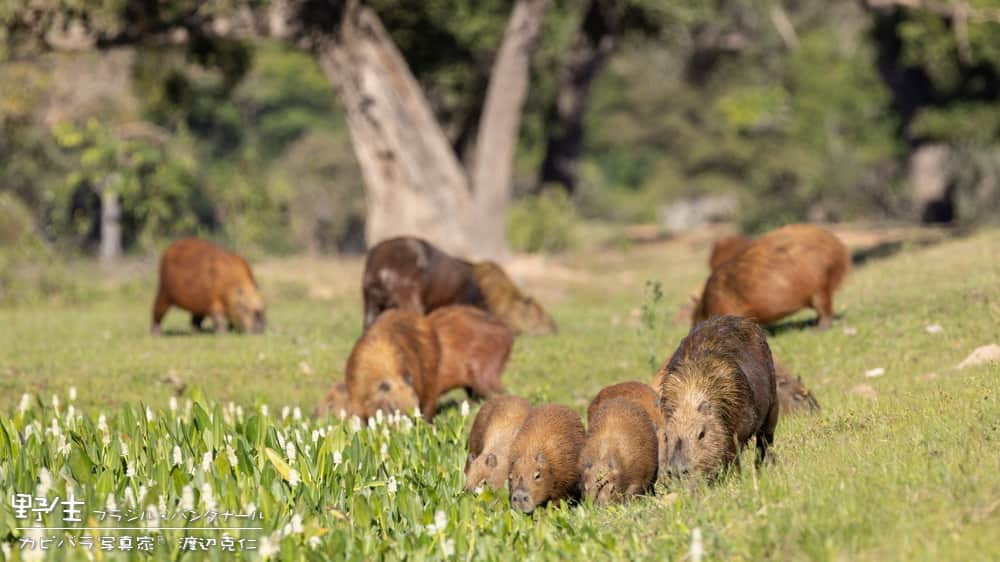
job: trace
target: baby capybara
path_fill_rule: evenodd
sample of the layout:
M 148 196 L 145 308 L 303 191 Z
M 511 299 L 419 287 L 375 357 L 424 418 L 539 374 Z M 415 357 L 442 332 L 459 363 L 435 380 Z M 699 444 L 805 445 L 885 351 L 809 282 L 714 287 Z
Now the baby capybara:
M 776 379 L 776 389 L 780 412 L 783 415 L 797 413 L 813 413 L 821 410 L 818 402 L 811 392 L 805 387 L 800 378 L 793 375 L 775 359 L 774 363 Z
M 511 467 L 508 479 L 511 505 L 524 512 L 530 513 L 537 507 L 551 501 L 560 501 L 574 496 L 578 490 L 578 456 L 584 440 L 584 430 L 580 417 L 572 410 L 562 405 L 548 404 L 534 408 L 515 437 L 511 452 Z
M 623 398 L 636 404 L 644 410 L 657 427 L 662 426 L 663 420 L 661 411 L 657 403 L 657 395 L 652 386 L 638 381 L 627 381 L 605 387 L 599 391 L 591 401 L 587 411 L 588 427 L 592 426 L 595 414 L 604 402 L 616 398 Z
M 753 242 L 750 238 L 737 234 L 725 236 L 719 239 L 714 243 L 711 255 L 710 254 L 709 265 L 711 271 L 715 271 L 718 267 L 744 250 Z
M 421 238 L 404 236 L 386 240 L 373 247 L 366 256 L 362 285 L 364 309 L 364 328 L 368 329 L 379 315 L 385 310 L 397 308 L 424 315 L 439 307 L 454 304 L 468 304 L 485 308 L 485 302 L 479 290 L 471 264 L 451 256 Z
M 500 380 L 513 344 L 514 335 L 506 325 L 486 312 L 470 306 L 456 305 L 437 309 L 427 317 L 436 335 L 441 350 L 436 375 L 432 386 L 428 386 L 421 395 L 421 399 L 437 401 L 440 396 L 455 388 L 465 388 L 470 395 L 489 397 L 503 390 Z
M 372 417 L 380 409 L 387 413 L 397 410 L 409 413 L 418 405 L 425 419 L 433 419 L 437 402 L 423 402 L 420 398 L 427 390 L 434 388 L 440 354 L 439 344 L 430 321 L 423 315 L 401 310 L 389 310 L 380 316 L 356 343 L 347 361 L 345 381 L 350 399 L 352 412 L 364 418 Z
M 262 332 L 265 326 L 265 307 L 251 270 L 245 259 L 205 240 L 194 238 L 186 238 L 174 242 L 167 247 L 162 256 L 160 264 L 158 289 L 153 308 L 151 333 L 160 334 L 162 320 L 171 304 L 192 313 L 191 321 L 194 328 L 200 330 L 205 317 L 211 317 L 216 332 L 225 331 L 227 323 L 242 331 Z
M 473 272 L 481 292 L 485 300 L 487 309 L 517 333 L 525 333 L 533 335 L 549 335 L 557 332 L 557 327 L 554 321 L 540 304 L 533 298 L 523 294 L 499 265 L 491 261 L 486 261 L 473 264 Z
M 328 391 L 317 407 L 315 413 L 316 418 L 325 416 L 329 413 L 345 418 L 354 414 L 351 406 L 350 399 L 346 383 L 341 380 L 334 383 Z
M 765 457 L 768 446 L 772 443 L 779 412 L 773 360 L 765 335 L 759 326 L 749 319 L 730 316 L 712 318 L 695 327 L 682 341 L 670 359 L 660 370 L 664 372 L 659 393 L 661 407 L 666 421 L 659 444 L 660 474 L 675 477 L 697 474 L 710 477 L 737 459 L 739 452 L 749 439 L 755 437 L 760 459 Z
M 464 471 L 466 476 L 465 491 L 472 491 L 487 485 L 493 488 L 503 488 L 509 473 L 511 462 L 510 453 L 514 438 L 531 411 L 531 404 L 523 398 L 509 395 L 499 395 L 492 398 L 481 407 L 473 423 L 468 440 L 469 454 Z
M 653 421 L 644 409 L 634 402 L 622 397 L 616 397 L 600 402 L 592 416 L 588 410 L 589 427 L 578 461 L 581 493 L 599 505 L 622 500 L 632 496 L 644 493 L 651 489 L 656 480 L 658 455 L 656 430 Z
M 831 325 L 833 316 L 833 295 L 850 269 L 850 258 L 846 248 L 836 236 L 821 228 L 806 223 L 782 227 L 759 238 L 737 255 L 721 264 L 710 276 L 693 315 L 693 325 L 711 317 L 727 314 L 751 318 L 762 324 L 769 324 L 809 306 L 818 312 L 818 328 L 825 329 Z

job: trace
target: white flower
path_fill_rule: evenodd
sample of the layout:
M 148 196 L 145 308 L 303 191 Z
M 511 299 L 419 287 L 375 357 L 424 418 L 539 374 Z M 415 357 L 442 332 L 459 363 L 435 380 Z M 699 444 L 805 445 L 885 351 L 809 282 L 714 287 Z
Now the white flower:
M 6 542 L 0 544 L 0 552 L 2 552 L 4 560 L 12 560 L 12 554 L 10 544 Z
M 704 554 L 704 550 L 702 540 L 702 534 L 700 528 L 697 527 L 692 530 L 688 558 L 692 562 L 701 562 Z
M 412 415 L 413 418 L 421 418 L 422 416 L 419 406 L 414 406 L 413 412 Z
M 353 415 L 350 421 L 351 427 L 351 431 L 354 433 L 360 431 L 362 424 L 361 419 L 357 415 Z
M 292 414 L 293 420 L 297 421 L 302 419 L 302 413 L 300 407 L 297 406 L 293 408 Z
M 102 442 L 105 447 L 110 446 L 110 433 L 107 424 L 105 416 L 101 414 L 98 421 L 97 428 L 101 431 L 102 435 Z
M 447 516 L 443 510 L 436 511 L 433 523 L 427 525 L 426 531 L 430 534 L 434 534 L 442 532 L 447 528 Z
M 317 443 L 320 437 L 320 431 L 318 430 L 313 430 L 311 434 L 311 438 L 314 445 L 315 444 Z
M 183 464 L 183 456 L 180 448 L 178 445 L 174 445 L 172 453 L 173 459 L 173 464 L 179 466 Z
M 23 393 L 19 403 L 18 410 L 21 413 L 23 413 L 30 409 L 31 403 L 31 396 L 27 393 Z
M 384 415 L 382 410 L 381 408 L 376 410 L 375 421 L 376 425 L 381 424 L 384 422 Z
M 290 522 L 292 532 L 297 534 L 303 532 L 302 519 L 301 515 L 297 513 L 292 516 L 291 523 Z
M 262 404 L 260 408 L 261 414 L 263 416 L 267 417 L 269 412 L 267 404 Z
M 286 444 L 284 436 L 282 432 L 277 430 L 276 434 L 276 438 L 277 436 L 278 443 L 281 449 L 285 449 L 286 448 Z
M 64 456 L 68 456 L 71 452 L 71 448 L 66 439 L 64 435 L 59 435 L 59 439 L 57 447 L 57 451 Z
M 380 455 L 383 459 L 387 458 L 388 454 L 388 445 L 384 442 L 381 446 L 380 451 Z
M 117 505 L 116 500 L 114 494 L 109 492 L 106 498 L 105 503 L 106 509 L 109 511 L 117 509 Z
M 176 412 L 178 408 L 178 402 L 176 397 L 175 396 L 171 396 L 169 402 L 169 408 L 172 413 L 176 413 Z
M 70 404 L 67 409 L 66 416 L 67 423 L 71 423 L 73 419 L 75 416 L 75 407 L 71 404 Z
M 212 452 L 208 451 L 204 453 L 201 464 L 201 467 L 204 472 L 210 472 L 212 468 L 213 457 Z
M 321 540 L 320 540 L 319 536 L 313 536 L 308 539 L 307 543 L 310 548 L 314 549 L 318 548 L 321 544 Z
M 226 451 L 229 463 L 235 469 L 238 465 L 238 459 L 232 446 L 228 444 L 226 446 Z
M 387 490 L 390 494 L 394 494 L 398 491 L 398 487 L 397 482 L 394 476 L 390 476 L 390 477 L 387 483 Z
M 75 401 L 77 397 L 77 390 L 75 386 L 71 386 L 68 390 L 68 396 L 70 401 Z
M 125 499 L 127 504 L 133 507 L 136 505 L 136 500 L 135 496 L 131 487 L 125 487 Z
M 151 409 L 147 406 L 145 410 L 145 415 L 148 422 L 150 422 L 154 421 L 154 417 Z
M 334 466 L 335 468 L 342 464 L 342 453 L 339 451 L 334 451 L 333 454 L 333 460 Z
M 119 443 L 121 451 L 121 453 L 123 457 L 127 457 L 129 453 L 128 447 L 127 445 L 121 437 L 119 437 Z
M 413 423 L 409 417 L 402 417 L 402 431 L 405 433 L 410 431 L 413 427 Z
M 36 490 L 37 495 L 43 497 L 47 496 L 51 488 L 52 481 L 51 479 L 51 475 L 47 468 L 42 467 L 39 472 L 38 476 L 39 480 Z
M 288 416 L 290 412 L 290 407 L 286 405 L 282 408 L 281 413 L 281 419 L 284 421 Z
M 447 558 L 453 556 L 455 552 L 454 540 L 449 538 L 449 539 L 444 540 L 441 544 L 443 556 Z
M 194 509 L 194 494 L 193 489 L 191 485 L 185 485 L 182 490 L 181 502 L 180 503 L 181 509 L 185 511 L 189 511 Z
M 217 507 L 212 488 L 209 482 L 204 482 L 200 488 L 202 496 L 201 498 L 203 503 L 208 511 L 215 511 L 216 507 Z
M 299 474 L 297 470 L 293 468 L 289 471 L 288 482 L 291 487 L 294 488 L 300 483 L 300 479 Z
M 127 462 L 126 467 L 126 477 L 135 477 L 136 473 L 135 474 L 135 469 L 133 463 L 129 462 Z
M 296 450 L 293 442 L 289 441 L 285 447 L 285 451 L 290 463 L 294 463 L 296 460 Z
M 264 536 L 260 538 L 258 546 L 258 553 L 262 559 L 266 559 L 278 554 L 280 549 L 278 544 L 279 538 L 276 532 L 269 536 Z
M 242 406 L 237 406 L 236 409 L 236 417 L 238 421 L 242 422 L 244 418 L 244 414 Z
M 469 404 L 467 400 L 463 400 L 460 407 L 461 416 L 464 418 L 468 416 L 470 412 L 470 408 Z
M 374 430 L 376 426 L 376 420 L 374 417 L 370 417 L 369 419 L 368 417 L 367 425 L 369 430 Z
M 59 398 L 58 395 L 54 394 L 52 398 L 52 402 L 53 408 L 57 411 L 59 410 L 60 404 Z

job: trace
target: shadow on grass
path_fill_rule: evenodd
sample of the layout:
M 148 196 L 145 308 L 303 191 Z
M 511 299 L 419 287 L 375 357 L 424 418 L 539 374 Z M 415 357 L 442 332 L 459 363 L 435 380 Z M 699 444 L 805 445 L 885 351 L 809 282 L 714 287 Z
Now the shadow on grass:
M 794 320 L 764 326 L 764 330 L 771 336 L 776 336 L 785 332 L 807 330 L 812 330 L 818 333 L 823 333 L 816 328 L 819 318 L 817 317 Z M 838 321 L 842 319 L 842 315 L 834 314 L 834 320 Z M 831 327 L 827 332 L 835 328 Z

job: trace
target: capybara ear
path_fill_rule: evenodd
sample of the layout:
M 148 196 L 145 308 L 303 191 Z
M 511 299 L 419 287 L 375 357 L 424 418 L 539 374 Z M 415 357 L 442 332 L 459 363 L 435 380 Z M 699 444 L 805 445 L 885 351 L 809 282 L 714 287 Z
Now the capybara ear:
M 703 400 L 698 407 L 698 412 L 706 415 L 710 413 L 712 409 L 711 403 L 707 400 Z
M 476 456 L 474 453 L 470 453 L 468 457 L 468 461 L 470 464 L 475 460 Z
M 536 455 L 535 458 L 535 462 L 539 464 L 541 464 L 544 462 L 544 458 L 543 454 L 540 450 Z
M 488 467 L 493 468 L 497 466 L 498 462 L 495 453 L 490 453 L 487 457 L 485 462 Z

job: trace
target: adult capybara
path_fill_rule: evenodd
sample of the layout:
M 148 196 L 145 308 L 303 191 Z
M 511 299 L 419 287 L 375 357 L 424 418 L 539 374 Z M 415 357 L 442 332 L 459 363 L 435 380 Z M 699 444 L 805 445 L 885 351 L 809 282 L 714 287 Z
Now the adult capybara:
M 424 315 L 440 307 L 453 304 L 467 304 L 485 308 L 485 302 L 477 284 L 471 264 L 451 256 L 421 238 L 404 236 L 386 240 L 373 247 L 367 254 L 362 282 L 364 310 L 364 328 L 368 329 L 379 315 L 385 310 L 397 308 Z
M 421 402 L 428 401 L 436 402 L 441 395 L 455 388 L 465 388 L 469 394 L 487 397 L 503 391 L 500 379 L 512 347 L 514 335 L 506 325 L 486 312 L 470 306 L 456 305 L 437 309 L 427 317 L 436 335 L 440 348 L 440 355 L 436 375 L 420 394 Z
M 511 451 L 511 467 L 508 480 L 511 505 L 529 514 L 537 507 L 551 501 L 560 501 L 574 496 L 578 490 L 577 485 L 579 477 L 577 460 L 584 441 L 584 429 L 579 416 L 569 408 L 560 405 L 548 404 L 534 408 L 515 437 Z
M 174 242 L 167 247 L 162 256 L 160 264 L 158 292 L 154 301 L 151 332 L 159 335 L 161 322 L 171 304 L 192 313 L 192 325 L 199 331 L 206 316 L 211 318 L 216 332 L 225 331 L 227 323 L 243 331 L 262 332 L 265 326 L 265 310 L 264 303 L 248 263 L 245 259 L 207 241 L 195 238 L 186 238 Z
M 814 308 L 819 316 L 818 328 L 825 329 L 831 325 L 833 316 L 833 296 L 850 268 L 850 258 L 846 248 L 837 237 L 821 228 L 806 223 L 782 227 L 759 238 L 737 255 L 721 264 L 710 276 L 693 315 L 694 325 L 710 317 L 729 314 L 751 318 L 762 324 L 769 324 L 806 307 Z
M 736 234 L 724 236 L 716 241 L 713 246 L 709 261 L 709 266 L 711 271 L 715 271 L 719 266 L 737 255 L 749 246 L 754 240 L 742 235 Z
M 663 423 L 662 412 L 657 402 L 657 395 L 653 387 L 638 381 L 627 381 L 605 387 L 597 393 L 588 406 L 587 415 L 588 427 L 592 426 L 595 415 L 604 402 L 617 398 L 622 398 L 638 405 L 645 411 L 655 425 L 659 428 Z
M 666 422 L 659 444 L 660 474 L 679 477 L 695 474 L 711 476 L 736 459 L 741 449 L 751 437 L 755 436 L 760 460 L 765 457 L 768 446 L 772 443 L 779 412 L 773 360 L 765 335 L 759 326 L 749 319 L 730 316 L 712 318 L 695 327 L 682 341 L 670 360 L 660 369 L 664 371 L 660 392 L 660 402 Z
M 495 488 L 503 487 L 509 474 L 511 462 L 511 448 L 516 435 L 531 411 L 531 404 L 523 398 L 509 395 L 498 395 L 486 402 L 479 410 L 471 428 L 468 442 L 469 454 L 464 470 L 466 477 L 465 490 L 471 491 L 486 485 Z
M 580 488 L 583 495 L 590 498 L 599 506 L 649 491 L 656 481 L 658 456 L 656 429 L 653 421 L 643 408 L 627 398 L 615 397 L 601 402 L 592 416 L 588 410 L 589 427 L 578 461 L 578 469 L 580 473 Z
M 322 417 L 330 413 L 337 415 L 343 419 L 356 413 L 351 408 L 350 397 L 346 383 L 341 380 L 335 382 L 329 389 L 327 393 L 317 407 L 314 415 L 317 417 Z
M 473 263 L 474 276 L 486 303 L 487 309 L 517 333 L 525 333 L 533 335 L 549 335 L 557 332 L 557 327 L 554 321 L 540 304 L 531 297 L 523 294 L 499 265 L 491 261 Z
M 793 376 L 788 370 L 775 359 L 774 363 L 776 379 L 776 390 L 781 415 L 796 413 L 811 413 L 820 411 L 819 403 L 814 396 L 802 382 L 801 378 Z
M 434 388 L 440 354 L 439 344 L 429 319 L 419 314 L 398 309 L 387 311 L 380 316 L 355 344 L 346 364 L 346 382 L 352 411 L 363 418 L 371 417 L 380 409 L 387 413 L 396 410 L 408 412 L 419 406 L 425 419 L 430 420 L 435 415 L 436 401 L 426 402 L 420 399 Z

